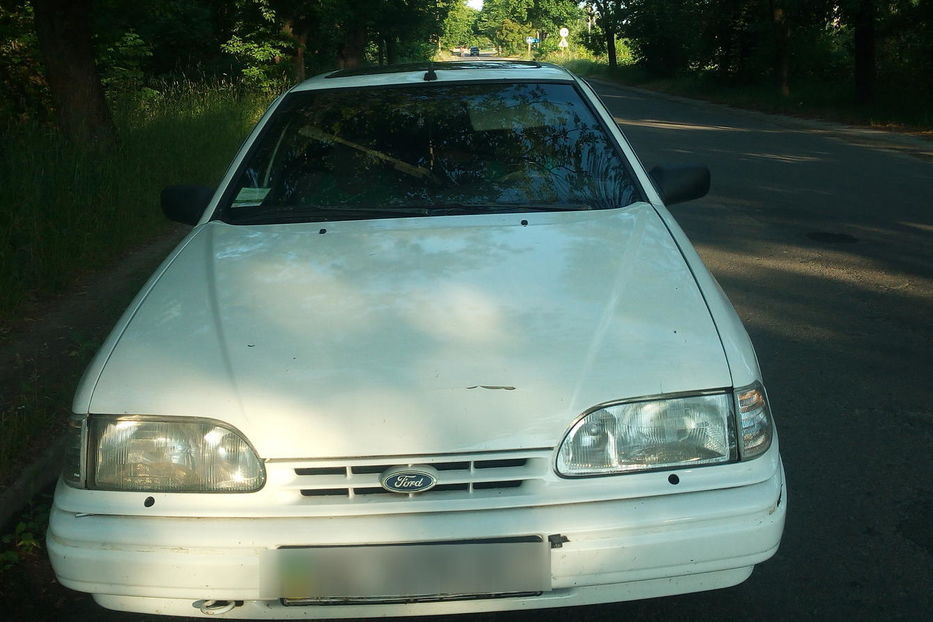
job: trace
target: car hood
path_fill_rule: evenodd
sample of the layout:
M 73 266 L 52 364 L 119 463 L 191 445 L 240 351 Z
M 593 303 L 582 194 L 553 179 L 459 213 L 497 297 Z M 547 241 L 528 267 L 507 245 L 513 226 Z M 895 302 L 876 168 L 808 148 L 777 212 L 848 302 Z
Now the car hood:
M 422 218 L 238 227 L 214 221 L 197 227 L 147 288 L 85 382 L 88 412 L 204 417 L 227 421 L 246 435 L 263 458 L 309 458 L 427 454 L 555 447 L 580 412 L 605 401 L 730 386 L 730 375 L 717 332 L 695 280 L 665 226 L 649 204 L 637 204 L 620 210 Z

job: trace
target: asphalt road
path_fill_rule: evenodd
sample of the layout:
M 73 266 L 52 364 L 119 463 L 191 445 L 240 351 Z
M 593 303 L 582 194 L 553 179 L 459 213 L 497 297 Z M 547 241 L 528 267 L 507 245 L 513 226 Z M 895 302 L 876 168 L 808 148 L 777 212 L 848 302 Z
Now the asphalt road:
M 933 620 L 933 410 L 928 392 L 933 373 L 933 250 L 933 161 L 864 144 L 857 136 L 841 139 L 834 133 L 700 103 L 671 100 L 627 89 L 596 85 L 648 168 L 657 163 L 707 162 L 714 181 L 708 198 L 671 208 L 737 308 L 757 348 L 777 422 L 789 486 L 788 523 L 778 556 L 760 566 L 748 581 L 731 589 L 664 599 L 559 610 L 461 617 L 462 622 L 580 620 L 696 621 L 701 620 Z M 60 597 L 54 620 L 149 620 L 158 618 L 105 612 L 85 599 Z
M 724 107 L 666 99 L 631 90 L 597 85 L 598 90 L 645 164 L 704 162 L 712 169 L 712 191 L 705 199 L 672 207 L 672 211 L 733 302 L 755 344 L 777 422 L 789 488 L 788 522 L 779 555 L 759 567 L 746 583 L 728 590 L 606 609 L 606 616 L 652 620 L 933 620 L 933 409 L 929 394 L 933 372 L 933 160 L 863 145 L 858 135 L 846 139 L 779 118 L 744 114 Z

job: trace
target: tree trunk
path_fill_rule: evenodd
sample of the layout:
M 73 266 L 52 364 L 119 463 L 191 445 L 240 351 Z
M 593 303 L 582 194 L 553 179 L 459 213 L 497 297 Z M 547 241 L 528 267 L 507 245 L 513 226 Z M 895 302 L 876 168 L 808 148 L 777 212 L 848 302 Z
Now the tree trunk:
M 596 2 L 596 9 L 599 16 L 595 22 L 603 29 L 607 48 L 608 62 L 610 69 L 617 69 L 616 33 L 618 21 L 616 19 L 617 15 L 613 12 L 613 8 L 609 3 L 604 0 Z
M 293 72 L 296 83 L 304 81 L 306 77 L 305 54 L 307 35 L 306 33 L 301 33 L 296 37 L 297 43 L 296 49 L 293 58 Z
M 95 63 L 89 21 L 93 0 L 33 0 L 34 19 L 41 52 L 45 63 L 47 81 L 61 128 L 70 139 L 78 141 L 96 140 L 108 142 L 114 138 L 114 129 L 110 112 Z
M 386 55 L 386 60 L 387 64 L 392 65 L 399 63 L 398 52 L 398 40 L 391 34 L 385 37 Z
M 616 35 L 614 31 L 610 30 L 606 30 L 605 32 L 608 58 L 608 62 L 610 69 L 617 69 L 616 39 Z
M 292 79 L 297 83 L 302 82 L 306 77 L 305 56 L 309 27 L 305 24 L 296 22 L 292 20 L 287 20 L 282 27 L 282 33 L 292 40 L 294 45 L 294 49 L 291 60 L 291 71 Z
M 364 51 L 366 43 L 366 28 L 362 25 L 354 25 L 349 27 L 338 50 L 338 66 L 342 69 L 349 69 L 358 67 L 362 64 Z
M 719 30 L 720 52 L 717 62 L 717 69 L 720 79 L 727 80 L 733 76 L 734 41 L 735 39 L 735 17 L 734 12 L 730 12 L 729 18 L 722 22 Z
M 876 74 L 876 55 L 875 7 L 873 0 L 860 0 L 854 21 L 854 71 L 856 100 L 860 103 L 867 103 L 873 100 Z
M 782 96 L 788 97 L 790 93 L 789 88 L 789 29 L 784 9 L 776 2 L 772 0 L 771 4 L 772 12 L 772 20 L 775 37 L 775 60 L 774 71 L 777 84 Z

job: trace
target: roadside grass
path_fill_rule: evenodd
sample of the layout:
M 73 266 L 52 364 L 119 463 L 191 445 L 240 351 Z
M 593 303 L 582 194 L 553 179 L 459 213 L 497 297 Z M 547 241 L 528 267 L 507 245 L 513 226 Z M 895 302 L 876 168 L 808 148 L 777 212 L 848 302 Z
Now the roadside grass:
M 0 176 L 4 207 L 0 212 L 0 347 L 18 340 L 13 329 L 34 302 L 67 290 L 80 276 L 108 266 L 134 247 L 165 234 L 170 229 L 159 208 L 159 193 L 164 186 L 179 183 L 217 184 L 234 153 L 272 98 L 269 94 L 244 91 L 228 84 L 173 83 L 112 102 L 118 137 L 113 146 L 106 148 L 71 144 L 51 129 L 36 125 L 11 125 L 3 129 L 4 145 L 0 152 Z M 0 486 L 14 475 L 19 464 L 45 445 L 64 423 L 78 376 L 96 349 L 98 336 L 82 334 L 78 328 L 57 343 L 40 343 L 0 365 L 4 377 L 0 377 Z
M 15 619 L 47 619 L 43 614 L 43 607 L 48 608 L 51 603 L 42 600 L 55 585 L 50 579 L 44 541 L 51 507 L 51 490 L 46 490 L 38 495 L 6 525 L 0 531 L 0 601 L 12 609 Z M 23 602 L 30 611 L 28 616 L 23 616 Z
M 35 125 L 12 125 L 4 129 L 5 147 L 0 153 L 0 174 L 5 207 L 0 213 L 0 322 L 8 318 L 23 301 L 59 291 L 71 283 L 79 272 L 99 268 L 134 244 L 166 229 L 158 204 L 160 188 L 173 183 L 216 183 L 236 148 L 269 99 L 265 96 L 241 92 L 229 85 L 217 84 L 207 87 L 191 83 L 177 83 L 113 103 L 118 139 L 110 148 L 73 145 L 49 128 Z
M 6 579 L 6 573 L 17 566 L 21 562 L 43 551 L 44 546 L 44 535 L 47 528 L 50 505 L 50 499 L 48 493 L 43 493 L 33 500 L 10 524 L 0 529 L 0 577 Z M 2 580 L 0 586 L 6 585 L 8 581 Z
M 933 133 L 933 101 L 918 94 L 910 94 L 906 88 L 878 88 L 875 102 L 870 105 L 857 104 L 853 99 L 853 89 L 849 80 L 810 81 L 791 84 L 789 97 L 781 95 L 777 88 L 766 84 L 738 85 L 726 83 L 712 74 L 694 74 L 665 78 L 653 77 L 635 64 L 621 65 L 612 71 L 604 60 L 578 59 L 561 62 L 559 58 L 549 59 L 584 77 L 598 77 L 641 88 L 766 112 L 902 131 Z

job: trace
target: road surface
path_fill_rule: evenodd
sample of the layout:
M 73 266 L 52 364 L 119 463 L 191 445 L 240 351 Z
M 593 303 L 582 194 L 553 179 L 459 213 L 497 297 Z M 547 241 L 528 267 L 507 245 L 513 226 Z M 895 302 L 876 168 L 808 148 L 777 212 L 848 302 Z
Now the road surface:
M 702 200 L 671 207 L 673 212 L 733 302 L 755 343 L 779 430 L 789 489 L 788 521 L 778 557 L 760 566 L 746 583 L 728 590 L 619 607 L 613 618 L 649 620 L 933 620 L 933 408 L 929 393 L 933 370 L 933 160 L 841 141 L 836 135 L 763 115 L 747 115 L 724 107 L 664 98 L 599 84 L 597 89 L 648 168 L 658 163 L 706 162 L 712 171 L 712 193 Z

